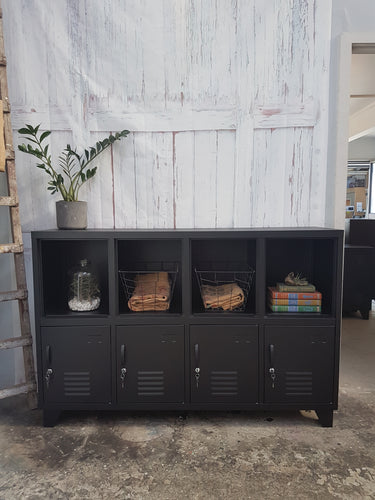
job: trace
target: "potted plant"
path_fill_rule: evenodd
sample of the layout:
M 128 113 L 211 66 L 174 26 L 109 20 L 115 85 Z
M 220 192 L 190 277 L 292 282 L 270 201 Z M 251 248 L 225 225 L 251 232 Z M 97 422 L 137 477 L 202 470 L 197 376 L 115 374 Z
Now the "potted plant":
M 39 132 L 40 124 L 35 127 L 27 125 L 17 131 L 32 144 L 22 144 L 17 147 L 22 152 L 35 156 L 38 160 L 37 167 L 43 169 L 50 177 L 48 190 L 53 194 L 59 192 L 63 199 L 56 202 L 56 208 L 57 228 L 62 229 L 85 229 L 87 225 L 87 202 L 78 200 L 78 194 L 81 186 L 95 175 L 97 167 L 87 168 L 104 151 L 115 142 L 128 135 L 129 131 L 125 130 L 111 134 L 106 138 L 85 150 L 81 156 L 68 144 L 58 158 L 58 167 L 53 166 L 48 144 L 43 143 L 51 133 L 50 131 Z

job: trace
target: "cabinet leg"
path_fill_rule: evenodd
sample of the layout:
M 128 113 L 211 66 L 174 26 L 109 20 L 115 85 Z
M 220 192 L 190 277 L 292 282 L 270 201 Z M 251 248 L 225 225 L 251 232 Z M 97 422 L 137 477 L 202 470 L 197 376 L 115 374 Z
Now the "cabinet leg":
M 322 427 L 332 427 L 333 425 L 333 410 L 316 410 L 316 413 L 319 419 L 319 421 Z
M 61 412 L 60 410 L 43 410 L 43 423 L 44 427 L 54 427 L 58 420 L 60 416 Z
M 362 319 L 367 320 L 369 319 L 369 309 L 365 308 L 361 309 L 360 310 L 360 314 L 361 312 Z

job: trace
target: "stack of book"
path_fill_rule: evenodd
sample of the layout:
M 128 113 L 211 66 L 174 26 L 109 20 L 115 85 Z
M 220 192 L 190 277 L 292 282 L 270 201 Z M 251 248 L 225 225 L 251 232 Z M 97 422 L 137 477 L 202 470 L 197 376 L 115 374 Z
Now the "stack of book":
M 268 302 L 270 309 L 274 312 L 299 312 L 321 313 L 322 294 L 316 290 L 314 285 L 311 284 L 298 286 L 288 285 L 282 283 L 278 283 L 276 287 L 268 287 Z

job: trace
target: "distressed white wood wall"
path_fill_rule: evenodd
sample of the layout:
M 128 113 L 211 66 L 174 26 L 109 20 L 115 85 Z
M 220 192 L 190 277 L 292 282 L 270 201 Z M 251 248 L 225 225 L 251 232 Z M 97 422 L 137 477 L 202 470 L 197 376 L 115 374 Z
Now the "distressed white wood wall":
M 59 0 L 52 5 L 49 0 L 2 0 L 10 95 L 15 143 L 20 141 L 16 130 L 26 123 L 39 124 L 52 131 L 51 144 L 57 155 L 68 142 L 80 149 L 115 130 L 130 129 L 132 134 L 101 157 L 97 175 L 80 193 L 89 203 L 89 227 L 127 228 L 220 227 L 324 225 L 326 220 L 328 92 L 331 0 Z M 23 231 L 55 227 L 54 198 L 46 190 L 47 178 L 26 155 L 18 152 L 16 159 Z

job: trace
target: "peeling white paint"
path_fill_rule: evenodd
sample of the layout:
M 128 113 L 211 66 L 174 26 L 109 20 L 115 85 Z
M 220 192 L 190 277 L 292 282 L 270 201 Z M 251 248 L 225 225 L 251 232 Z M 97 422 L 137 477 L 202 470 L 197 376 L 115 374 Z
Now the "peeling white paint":
M 128 128 L 132 134 L 101 157 L 97 176 L 82 191 L 82 199 L 89 200 L 89 227 L 203 227 L 323 225 L 326 219 L 328 63 L 330 38 L 331 0 L 110 0 L 59 0 L 52 8 L 47 0 L 2 0 L 13 127 L 15 131 L 25 123 L 40 123 L 53 130 L 51 146 L 59 152 L 68 141 L 80 149 L 113 131 Z M 54 227 L 54 199 L 45 190 L 47 180 L 25 155 L 16 152 L 23 231 Z

